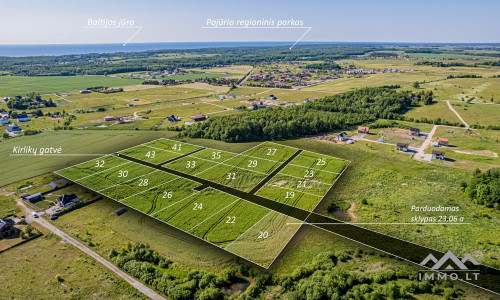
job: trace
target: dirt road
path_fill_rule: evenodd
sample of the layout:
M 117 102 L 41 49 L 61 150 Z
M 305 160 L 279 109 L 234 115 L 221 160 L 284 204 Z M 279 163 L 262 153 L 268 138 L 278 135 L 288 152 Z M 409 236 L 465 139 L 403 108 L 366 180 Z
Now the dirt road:
M 53 225 L 47 220 L 46 220 L 41 217 L 35 219 L 32 215 L 32 210 L 25 206 L 22 200 L 18 200 L 19 205 L 25 209 L 27 222 L 36 222 L 38 223 L 60 237 L 63 241 L 68 243 L 76 247 L 99 262 L 112 271 L 117 275 L 122 278 L 139 291 L 148 297 L 152 299 L 161 299 L 165 300 L 166 299 L 142 283 L 127 274 L 114 265 L 80 242 L 62 231 Z
M 469 128 L 469 126 L 465 121 L 452 106 L 451 107 L 450 101 L 446 101 L 450 110 L 452 110 L 460 120 L 465 126 L 465 128 Z

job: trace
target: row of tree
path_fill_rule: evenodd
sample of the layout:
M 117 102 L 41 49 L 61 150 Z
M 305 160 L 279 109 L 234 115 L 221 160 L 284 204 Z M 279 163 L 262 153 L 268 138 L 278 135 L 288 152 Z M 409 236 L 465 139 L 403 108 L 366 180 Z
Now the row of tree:
M 356 125 L 374 121 L 380 118 L 387 119 L 398 119 L 412 104 L 412 94 L 408 92 L 397 92 L 392 89 L 384 88 L 364 88 L 308 102 L 302 105 L 283 108 L 269 108 L 251 112 L 244 112 L 240 114 L 212 118 L 207 121 L 195 124 L 183 131 L 183 135 L 195 138 L 204 138 L 220 140 L 231 142 L 239 142 L 261 140 L 276 140 L 299 137 L 306 135 L 312 135 L 349 127 Z
M 289 274 L 272 274 L 255 270 L 247 265 L 241 265 L 236 268 L 226 268 L 217 273 L 183 267 L 161 256 L 145 244 L 129 244 L 120 251 L 112 249 L 108 256 L 115 262 L 118 267 L 149 285 L 170 299 L 223 299 L 227 297 L 221 293 L 221 288 L 229 286 L 241 277 L 251 277 L 253 284 L 241 294 L 232 295 L 232 299 L 261 299 L 278 290 L 280 295 L 287 299 L 383 299 L 387 298 L 398 299 L 414 299 L 414 295 L 432 294 L 441 296 L 447 299 L 455 299 L 463 295 L 463 291 L 456 289 L 450 281 L 417 281 L 417 270 L 407 267 L 390 268 L 374 273 L 363 273 L 352 271 L 346 271 L 336 266 L 340 262 L 346 262 L 355 258 L 360 260 L 376 253 L 365 253 L 361 250 L 353 251 L 342 251 L 321 253 L 312 258 L 310 263 L 298 267 Z

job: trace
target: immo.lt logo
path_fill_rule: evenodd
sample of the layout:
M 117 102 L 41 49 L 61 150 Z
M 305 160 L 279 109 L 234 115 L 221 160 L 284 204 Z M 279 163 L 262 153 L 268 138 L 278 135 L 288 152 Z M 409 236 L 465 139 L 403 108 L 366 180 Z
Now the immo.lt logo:
M 431 270 L 420 270 L 419 275 L 419 280 L 433 280 L 448 279 L 453 280 L 462 279 L 470 281 L 473 280 L 477 280 L 479 275 L 479 270 L 470 269 L 465 265 L 466 261 L 475 266 L 480 265 L 469 253 L 461 260 L 450 251 L 448 251 L 438 260 L 434 255 L 430 254 L 419 264 L 422 266 L 428 266 L 429 262 L 433 263 Z

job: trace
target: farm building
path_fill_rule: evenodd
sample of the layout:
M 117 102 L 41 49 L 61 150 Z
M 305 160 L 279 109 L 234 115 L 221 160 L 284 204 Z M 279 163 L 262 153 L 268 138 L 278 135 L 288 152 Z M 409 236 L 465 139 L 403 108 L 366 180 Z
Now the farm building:
M 448 146 L 449 144 L 449 140 L 444 138 L 438 138 L 438 145 L 441 146 Z
M 198 115 L 196 116 L 192 116 L 191 119 L 196 122 L 201 121 L 207 120 L 205 119 L 208 118 L 204 115 Z
M 17 124 L 14 124 L 7 126 L 6 129 L 7 132 L 22 132 L 22 131 L 18 125 Z
M 436 159 L 445 160 L 445 152 L 436 150 L 433 150 L 432 153 L 432 159 Z
M 73 205 L 78 202 L 78 198 L 75 194 L 67 195 L 69 194 L 64 194 L 57 198 L 57 203 L 60 207 L 65 208 L 69 207 Z
M 4 219 L 0 218 L 0 238 L 4 238 L 9 236 L 15 233 L 16 229 L 13 225 L 9 223 Z
M 219 99 L 222 100 L 226 99 L 227 98 L 223 95 L 219 95 Z
M 369 132 L 369 127 L 367 127 L 359 126 L 357 130 L 358 133 L 363 134 L 368 134 Z
M 24 113 L 25 114 L 19 114 L 17 118 L 17 121 L 20 122 L 27 122 L 32 120 L 30 119 L 29 119 L 28 115 Z
M 24 197 L 25 200 L 31 203 L 35 203 L 39 201 L 44 200 L 44 198 L 41 193 L 36 193 L 36 194 L 25 196 L 27 197 Z
M 334 138 L 338 141 L 344 141 L 348 139 L 348 136 L 346 132 L 343 132 L 339 134 Z
M 233 99 L 236 98 L 236 95 L 232 94 L 228 94 L 228 97 Z
M 9 124 L 9 120 L 6 118 L 0 118 L 0 124 Z
M 410 128 L 409 133 L 410 135 L 415 136 L 419 136 L 420 134 L 420 129 L 416 128 Z
M 91 93 L 91 91 L 89 90 L 80 90 L 80 94 L 84 94 Z
M 105 116 L 104 119 L 104 121 L 114 121 L 116 118 L 113 116 Z
M 6 119 L 10 118 L 10 114 L 7 112 L 0 112 L 0 118 L 6 118 Z
M 58 188 L 58 185 L 54 182 L 50 182 L 49 185 L 52 189 L 54 189 Z
M 405 143 L 397 143 L 397 151 L 407 152 L 409 147 L 409 144 Z

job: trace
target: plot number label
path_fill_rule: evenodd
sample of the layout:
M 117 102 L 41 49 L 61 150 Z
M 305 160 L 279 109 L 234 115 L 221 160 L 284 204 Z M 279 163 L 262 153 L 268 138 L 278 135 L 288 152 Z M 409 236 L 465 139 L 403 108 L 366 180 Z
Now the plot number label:
M 267 231 L 261 231 L 260 233 L 259 231 L 259 235 L 258 238 L 260 239 L 264 239 L 268 237 L 269 235 Z
M 148 186 L 148 179 L 140 179 L 139 186 Z
M 228 173 L 226 179 L 236 179 L 236 176 L 234 172 L 232 173 Z
M 194 207 L 193 210 L 201 210 L 202 208 L 202 203 L 197 204 L 199 203 L 194 203 Z
M 155 158 L 155 151 L 148 151 L 145 156 L 148 158 Z
M 127 177 L 128 175 L 128 171 L 126 170 L 119 170 L 118 175 L 118 177 Z
M 276 153 L 277 149 L 275 148 L 272 148 L 268 149 L 267 155 L 270 156 L 274 155 Z
M 234 224 L 235 222 L 236 217 L 234 216 L 228 216 L 227 219 L 226 223 Z
M 296 195 L 295 194 L 292 190 L 292 192 L 286 192 L 286 194 L 285 198 L 291 199 L 292 198 Z
M 326 165 L 326 160 L 321 158 L 318 158 L 317 161 L 316 165 L 322 166 Z
M 195 168 L 196 164 L 196 161 L 187 161 L 187 165 L 186 168 Z
M 174 144 L 172 148 L 174 150 L 181 151 L 181 144 Z
M 212 159 L 220 159 L 221 157 L 221 152 L 219 151 L 215 152 L 212 152 Z
M 306 178 L 312 178 L 314 175 L 313 170 L 307 170 L 305 175 L 303 176 Z
M 301 187 L 305 188 L 306 186 L 307 181 L 305 180 L 301 181 L 300 179 L 298 182 L 297 188 L 301 188 Z
M 249 167 L 256 167 L 257 165 L 257 160 L 249 160 L 248 168 Z
M 104 160 L 97 160 L 96 163 L 96 167 L 104 167 Z
M 162 198 L 168 199 L 172 198 L 172 192 L 170 191 L 166 192 L 168 191 L 165 191 L 163 196 Z

